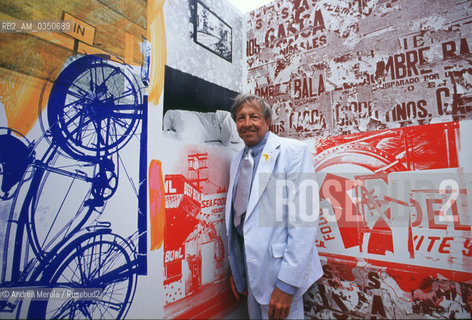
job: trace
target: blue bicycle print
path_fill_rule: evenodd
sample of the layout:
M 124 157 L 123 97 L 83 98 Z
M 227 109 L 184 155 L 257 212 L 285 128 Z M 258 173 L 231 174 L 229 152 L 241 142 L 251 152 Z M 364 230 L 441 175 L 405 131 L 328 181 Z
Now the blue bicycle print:
M 0 299 L 0 316 L 34 319 L 84 319 L 125 318 L 133 300 L 138 276 L 146 274 L 146 139 L 147 99 L 144 93 L 146 80 L 135 77 L 130 67 L 107 56 L 86 55 L 74 58 L 59 74 L 49 93 L 46 111 L 40 113 L 39 119 L 42 135 L 31 141 L 11 128 L 0 128 L 0 199 L 10 207 L 3 246 L 0 286 L 4 293 L 19 290 L 40 290 L 47 293 L 93 289 L 100 293 L 92 298 L 38 299 L 16 298 L 4 294 Z M 113 209 L 108 209 L 114 196 L 126 187 L 135 196 L 130 201 L 135 211 L 126 214 L 135 216 L 136 224 L 133 233 L 125 235 L 113 232 L 113 224 L 103 218 L 113 215 Z M 122 150 L 133 147 L 138 149 L 139 156 L 131 169 Z

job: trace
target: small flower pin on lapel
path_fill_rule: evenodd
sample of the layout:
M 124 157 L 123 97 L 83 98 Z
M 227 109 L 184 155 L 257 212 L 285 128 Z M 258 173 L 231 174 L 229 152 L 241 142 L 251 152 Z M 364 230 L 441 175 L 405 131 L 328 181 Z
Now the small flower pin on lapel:
M 269 156 L 268 154 L 262 154 L 262 155 L 266 162 L 267 160 L 268 162 Z

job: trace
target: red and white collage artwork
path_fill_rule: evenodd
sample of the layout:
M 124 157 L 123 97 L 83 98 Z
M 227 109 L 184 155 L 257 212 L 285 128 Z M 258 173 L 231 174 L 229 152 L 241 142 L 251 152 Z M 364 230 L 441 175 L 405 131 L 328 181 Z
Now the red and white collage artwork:
M 306 1 L 278 0 L 250 13 L 246 19 L 248 25 L 246 42 L 247 84 L 251 91 L 267 100 L 273 111 L 272 131 L 282 136 L 303 140 L 312 145 L 315 167 L 320 188 L 321 211 L 317 245 L 326 275 L 306 294 L 305 305 L 306 315 L 316 318 L 378 318 L 472 317 L 472 265 L 471 162 L 472 152 L 469 141 L 472 133 L 472 101 L 470 4 L 460 1 L 355 0 L 349 1 L 317 0 Z
M 472 286 L 469 281 L 472 270 L 472 243 L 470 201 L 472 179 L 461 164 L 467 154 L 466 137 L 472 133 L 470 121 L 435 124 L 339 136 L 320 140 L 316 145 L 315 166 L 320 184 L 321 212 L 317 247 L 324 261 L 325 277 L 320 281 L 316 289 L 307 295 L 307 307 L 313 315 L 342 313 L 357 316 L 409 317 L 413 314 L 446 315 L 467 315 L 471 312 Z

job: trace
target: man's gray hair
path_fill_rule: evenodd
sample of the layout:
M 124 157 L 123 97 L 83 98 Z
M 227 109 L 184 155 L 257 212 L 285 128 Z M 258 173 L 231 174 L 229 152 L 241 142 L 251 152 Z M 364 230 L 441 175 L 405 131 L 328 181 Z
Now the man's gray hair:
M 267 102 L 262 98 L 251 94 L 241 93 L 236 96 L 233 103 L 231 107 L 231 114 L 232 118 L 236 121 L 236 116 L 242 105 L 246 103 L 259 109 L 266 120 L 270 121 L 272 117 L 272 112 Z

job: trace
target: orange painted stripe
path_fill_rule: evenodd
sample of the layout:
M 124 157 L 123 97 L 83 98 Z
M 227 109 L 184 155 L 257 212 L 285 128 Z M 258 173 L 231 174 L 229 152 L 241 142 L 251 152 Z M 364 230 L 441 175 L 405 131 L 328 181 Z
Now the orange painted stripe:
M 165 196 L 164 181 L 162 171 L 162 163 L 158 160 L 151 160 L 149 167 L 149 181 L 150 221 L 150 239 L 151 244 L 150 251 L 161 248 L 164 239 L 165 221 Z

